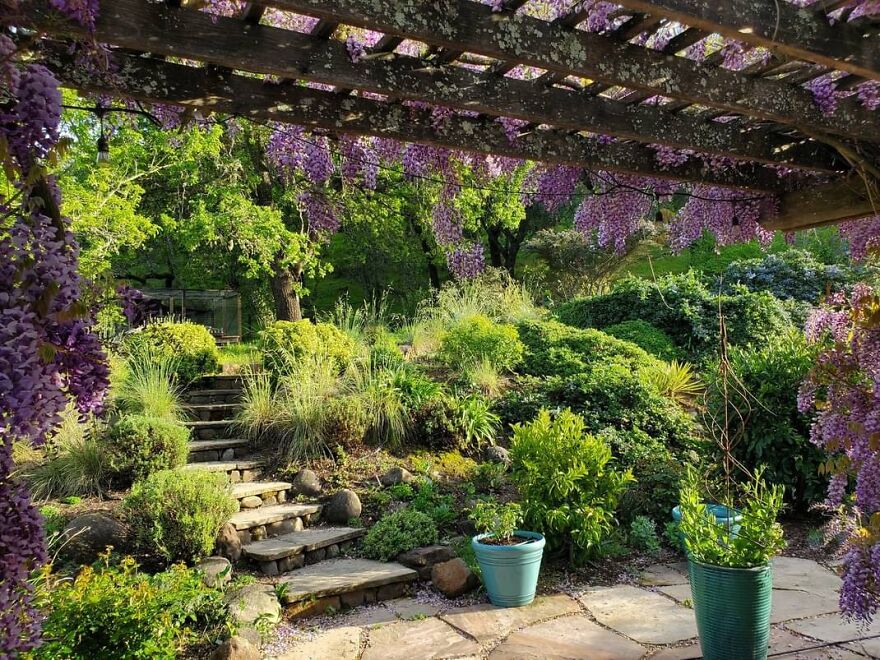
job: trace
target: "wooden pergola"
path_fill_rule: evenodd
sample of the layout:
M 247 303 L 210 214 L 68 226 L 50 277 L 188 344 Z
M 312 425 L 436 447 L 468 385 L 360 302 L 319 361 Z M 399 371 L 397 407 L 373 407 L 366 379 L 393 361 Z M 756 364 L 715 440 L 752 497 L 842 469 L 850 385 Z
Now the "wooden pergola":
M 836 90 L 852 90 L 866 81 L 880 81 L 880 16 L 846 21 L 854 0 L 819 0 L 804 10 L 784 0 L 618 0 L 615 29 L 596 33 L 579 28 L 589 15 L 583 2 L 574 2 L 570 13 L 548 22 L 529 13 L 529 0 L 507 0 L 500 12 L 472 0 L 263 0 L 245 3 L 235 17 L 219 17 L 200 11 L 199 1 L 102 0 L 94 34 L 57 14 L 47 0 L 25 0 L 18 24 L 36 39 L 38 54 L 66 85 L 80 90 L 354 134 L 380 136 L 476 152 L 770 192 L 781 195 L 781 215 L 765 223 L 770 229 L 800 229 L 874 214 L 880 171 L 880 110 L 870 111 L 852 96 L 842 99 L 833 115 L 823 115 L 804 83 L 835 71 Z M 685 49 L 714 34 L 771 51 L 768 59 L 739 71 L 723 67 L 719 50 L 699 62 L 685 56 Z M 94 40 L 113 49 L 111 73 L 94 73 L 72 65 L 69 40 Z M 657 163 L 656 145 L 739 159 L 739 165 L 723 171 L 707 170 L 699 159 L 662 169 Z M 383 35 L 361 60 L 354 62 L 342 41 L 333 37 L 348 25 L 376 31 Z M 269 8 L 319 18 L 310 34 L 263 24 Z M 466 111 L 437 126 L 430 113 L 400 103 L 409 100 Z M 770 165 L 821 174 L 821 184 L 800 189 Z M 674 21 L 683 25 L 661 50 L 639 44 Z M 512 117 L 525 122 L 519 137 L 511 142 L 496 117 Z M 399 52 L 405 39 L 428 44 L 427 55 L 416 57 Z M 516 67 L 532 67 L 539 74 L 529 80 L 510 74 Z M 609 143 L 594 138 L 598 134 L 619 138 Z

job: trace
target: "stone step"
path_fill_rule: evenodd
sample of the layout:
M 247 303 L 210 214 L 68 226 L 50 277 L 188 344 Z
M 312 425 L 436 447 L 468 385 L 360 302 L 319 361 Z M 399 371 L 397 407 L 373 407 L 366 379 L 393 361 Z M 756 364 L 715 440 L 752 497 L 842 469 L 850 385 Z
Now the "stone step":
M 330 610 L 337 611 L 344 607 L 354 607 L 362 604 L 401 597 L 405 594 L 418 576 L 416 571 L 394 562 L 389 563 L 363 559 L 334 559 L 303 567 L 278 581 L 287 586 L 282 599 L 292 617 L 301 617 L 324 614 Z
M 197 381 L 195 389 L 241 389 L 244 381 L 241 375 L 235 374 L 214 374 L 216 375 L 204 376 Z
M 242 546 L 243 553 L 258 564 L 263 574 L 273 576 L 327 559 L 333 559 L 355 539 L 364 535 L 366 530 L 361 528 L 339 527 L 316 527 L 286 534 Z
M 186 404 L 185 409 L 191 421 L 222 421 L 234 418 L 236 413 L 241 409 L 241 403 L 209 403 L 207 404 Z
M 230 389 L 210 389 L 190 390 L 184 393 L 184 398 L 187 403 L 197 405 L 221 403 L 236 403 L 240 401 L 241 395 L 241 389 L 236 388 Z
M 228 461 L 237 458 L 242 458 L 249 449 L 249 443 L 247 439 L 241 438 L 228 438 L 212 440 L 197 440 L 189 442 L 189 463 L 219 461 Z
M 224 435 L 230 433 L 232 425 L 236 422 L 232 419 L 226 419 L 224 420 L 202 421 L 186 421 L 182 424 L 191 429 L 193 437 L 198 440 L 205 440 L 222 439 Z
M 244 509 L 234 514 L 229 520 L 235 529 L 240 542 L 244 545 L 304 529 L 305 527 L 318 521 L 322 508 L 320 504 L 312 503 L 284 503 L 286 504 L 270 505 L 253 509 Z
M 242 460 L 190 462 L 181 469 L 190 470 L 202 470 L 212 472 L 225 472 L 229 479 L 230 483 L 249 482 L 253 482 L 258 479 L 265 464 L 265 461 L 261 459 L 240 459 Z
M 287 482 L 273 482 L 253 481 L 236 483 L 231 486 L 233 496 L 238 500 L 241 509 L 253 509 L 287 502 L 287 491 L 291 488 L 291 484 Z

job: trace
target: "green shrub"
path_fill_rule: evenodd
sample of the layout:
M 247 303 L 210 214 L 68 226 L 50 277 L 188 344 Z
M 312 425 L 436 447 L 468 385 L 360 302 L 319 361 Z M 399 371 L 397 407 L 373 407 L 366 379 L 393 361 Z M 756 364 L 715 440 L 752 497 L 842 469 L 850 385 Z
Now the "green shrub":
M 229 492 L 225 475 L 203 471 L 162 470 L 135 484 L 123 503 L 123 509 L 132 528 L 136 546 L 145 554 L 155 554 L 166 562 L 181 561 L 195 561 L 211 553 L 218 530 L 237 509 L 235 500 Z
M 603 331 L 612 336 L 635 344 L 650 354 L 662 360 L 671 360 L 677 358 L 679 353 L 670 337 L 662 330 L 640 319 L 633 319 L 606 327 Z
M 523 345 L 514 326 L 506 324 L 495 323 L 485 316 L 477 315 L 459 321 L 449 328 L 441 340 L 440 357 L 448 365 L 457 369 L 465 369 L 484 360 L 490 362 L 500 370 L 512 370 L 523 358 Z
M 586 370 L 595 363 L 613 361 L 634 370 L 641 369 L 656 362 L 644 351 L 634 344 L 617 339 L 597 330 L 591 329 L 582 330 L 554 321 L 528 321 L 517 326 L 520 338 L 525 347 L 524 357 L 519 372 L 534 376 L 570 376 Z
M 690 361 L 700 361 L 717 353 L 719 342 L 718 310 L 720 305 L 726 318 L 728 342 L 732 345 L 743 345 L 764 340 L 790 327 L 791 322 L 781 302 L 768 293 L 754 293 L 741 289 L 719 296 L 710 291 L 694 272 L 681 275 L 667 275 L 654 282 L 631 277 L 619 281 L 610 293 L 590 298 L 573 300 L 560 306 L 556 312 L 557 318 L 564 323 L 580 328 L 606 328 L 629 320 L 640 319 L 664 331 Z
M 139 572 L 132 558 L 126 558 L 117 566 L 110 566 L 105 559 L 101 564 L 81 568 L 73 579 L 51 574 L 47 567 L 37 580 L 36 601 L 45 618 L 43 622 L 43 643 L 34 652 L 33 657 L 50 659 L 65 658 L 88 660 L 110 658 L 121 660 L 172 659 L 179 657 L 185 645 L 206 638 L 218 637 L 227 626 L 228 613 L 222 592 L 204 586 L 198 572 L 176 565 L 165 572 L 150 576 Z
M 651 555 L 658 555 L 661 549 L 659 537 L 657 531 L 656 523 L 651 519 L 646 516 L 638 516 L 632 520 L 630 526 L 628 536 L 628 542 L 634 549 L 644 551 Z
M 642 371 L 643 379 L 657 390 L 661 395 L 686 407 L 694 407 L 702 397 L 705 392 L 705 387 L 690 364 L 673 360 L 669 362 L 660 362 Z
M 513 464 L 513 480 L 521 496 L 526 528 L 544 533 L 551 548 L 567 547 L 573 558 L 578 559 L 601 554 L 603 544 L 616 526 L 615 513 L 620 498 L 633 478 L 630 472 L 615 469 L 610 448 L 600 439 L 587 433 L 584 420 L 567 409 L 552 419 L 548 411 L 542 410 L 533 422 L 515 427 L 510 453 Z
M 502 421 L 511 424 L 531 419 L 543 408 L 559 411 L 568 408 L 584 417 L 588 431 L 595 433 L 609 427 L 625 431 L 637 429 L 671 449 L 688 448 L 694 444 L 694 432 L 692 419 L 673 402 L 665 398 L 628 367 L 614 362 L 595 364 L 584 371 L 568 377 L 555 376 L 548 378 L 520 377 L 518 385 L 499 400 L 498 409 Z
M 381 517 L 370 529 L 364 539 L 362 548 L 365 556 L 374 559 L 387 561 L 402 553 L 418 547 L 436 543 L 438 538 L 438 531 L 434 521 L 429 515 L 409 507 Z
M 275 373 L 280 373 L 306 358 L 329 357 L 341 371 L 353 358 L 355 345 L 352 339 L 333 325 L 325 322 L 313 323 L 307 319 L 302 321 L 275 321 L 261 332 L 259 345 L 263 353 L 263 363 L 266 368 Z
M 152 353 L 174 362 L 176 382 L 180 386 L 185 386 L 200 376 L 216 372 L 219 368 L 219 352 L 214 338 L 205 326 L 193 323 L 162 321 L 148 325 L 138 332 L 128 335 L 123 342 L 123 351 L 128 355 L 140 353 Z
M 394 336 L 385 329 L 376 332 L 370 347 L 370 359 L 372 364 L 385 367 L 396 367 L 404 362 L 404 356 Z
M 497 414 L 492 411 L 490 402 L 480 396 L 471 396 L 458 399 L 455 405 L 463 436 L 460 442 L 460 450 L 478 451 L 486 445 L 494 445 L 496 435 L 500 425 L 500 419 Z
M 152 473 L 165 469 L 180 467 L 186 463 L 189 450 L 189 430 L 178 422 L 166 419 L 149 417 L 138 415 L 127 415 L 118 419 L 111 427 L 107 437 L 110 469 L 121 482 L 128 483 L 145 478 Z
M 800 332 L 792 331 L 770 339 L 762 347 L 732 348 L 729 354 L 730 366 L 740 384 L 729 388 L 728 410 L 731 414 L 731 436 L 737 439 L 733 447 L 734 457 L 751 472 L 760 466 L 765 466 L 765 477 L 772 483 L 785 486 L 786 499 L 796 510 L 803 511 L 826 496 L 827 478 L 818 471 L 826 459 L 826 453 L 810 441 L 811 416 L 799 412 L 797 406 L 798 389 L 815 362 L 815 353 Z M 708 409 L 715 417 L 724 413 L 725 403 L 719 369 L 716 363 L 708 372 Z
M 58 533 L 62 531 L 67 522 L 66 518 L 60 509 L 54 505 L 47 504 L 40 507 L 39 512 L 43 518 L 45 531 L 47 535 Z

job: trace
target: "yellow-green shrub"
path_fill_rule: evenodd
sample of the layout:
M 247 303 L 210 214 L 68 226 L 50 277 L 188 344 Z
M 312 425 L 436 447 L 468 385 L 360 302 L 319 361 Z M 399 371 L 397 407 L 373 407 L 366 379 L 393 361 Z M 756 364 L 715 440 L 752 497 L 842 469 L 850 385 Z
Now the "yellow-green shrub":
M 354 342 L 350 337 L 331 324 L 322 322 L 314 323 L 308 320 L 299 321 L 276 321 L 263 330 L 260 335 L 260 347 L 262 351 L 264 366 L 272 372 L 281 372 L 291 365 L 300 362 L 303 358 L 322 355 L 332 358 L 340 369 L 349 363 L 354 353 Z
M 218 371 L 220 354 L 214 338 L 206 327 L 195 323 L 162 321 L 148 325 L 140 331 L 127 336 L 123 342 L 122 349 L 125 354 L 148 353 L 169 361 L 173 366 L 178 385 L 185 386 L 200 376 Z

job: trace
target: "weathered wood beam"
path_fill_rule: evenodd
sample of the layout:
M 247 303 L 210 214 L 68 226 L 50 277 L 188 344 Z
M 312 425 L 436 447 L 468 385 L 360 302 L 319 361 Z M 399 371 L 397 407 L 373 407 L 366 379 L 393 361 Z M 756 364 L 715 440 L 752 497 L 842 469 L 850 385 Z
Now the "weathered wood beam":
M 602 146 L 597 141 L 555 130 L 535 130 L 510 142 L 502 126 L 490 119 L 452 116 L 437 128 L 429 111 L 302 87 L 293 83 L 268 83 L 250 76 L 236 75 L 212 76 L 202 69 L 150 58 L 119 55 L 112 76 L 100 76 L 71 65 L 72 56 L 61 47 L 44 52 L 44 60 L 65 85 L 86 92 L 120 96 L 150 103 L 170 103 L 205 111 L 236 115 L 252 119 L 284 122 L 341 133 L 395 138 L 404 141 L 431 144 L 458 150 L 570 165 L 677 180 L 704 181 L 718 185 L 778 192 L 782 183 L 774 172 L 760 166 L 747 166 L 723 172 L 706 172 L 700 163 L 693 162 L 666 170 L 658 170 L 653 150 L 637 144 L 620 142 Z
M 502 115 L 571 130 L 580 130 L 759 161 L 827 171 L 839 171 L 848 167 L 826 147 L 817 143 L 781 152 L 773 142 L 721 124 L 696 124 L 687 118 L 661 114 L 655 108 L 639 107 L 554 87 L 537 90 L 531 82 L 476 72 L 460 67 L 433 68 L 419 59 L 405 56 L 370 58 L 352 64 L 343 43 L 267 26 L 246 25 L 236 20 L 183 9 L 174 10 L 136 0 L 106 0 L 95 30 L 96 39 L 134 50 L 201 61 L 229 68 L 329 84 L 341 89 L 360 89 L 394 97 L 422 101 L 493 115 Z M 68 22 L 53 22 L 54 13 L 37 11 L 35 2 L 30 4 L 35 25 L 43 29 L 77 35 L 79 28 Z
M 815 104 L 809 91 L 776 81 L 749 77 L 738 72 L 710 66 L 619 41 L 608 36 L 564 28 L 520 13 L 497 15 L 488 7 L 470 0 L 440 0 L 429 3 L 388 0 L 266 0 L 268 4 L 284 9 L 421 40 L 433 45 L 470 51 L 504 60 L 655 93 L 775 121 L 808 127 L 813 132 L 831 132 L 857 139 L 880 140 L 880 124 L 875 113 L 850 100 L 841 103 L 833 116 L 825 116 Z
M 873 40 L 866 39 L 861 31 L 846 23 L 832 25 L 813 8 L 799 8 L 791 3 L 747 0 L 620 0 L 621 4 L 634 10 L 659 14 L 681 23 L 784 54 L 790 58 L 809 61 L 880 81 L 880 44 Z
M 761 223 L 768 229 L 787 231 L 794 231 L 823 226 L 879 214 L 880 210 L 876 205 L 876 194 L 872 203 L 872 198 L 861 179 L 855 178 L 782 195 L 780 201 L 780 214 Z

